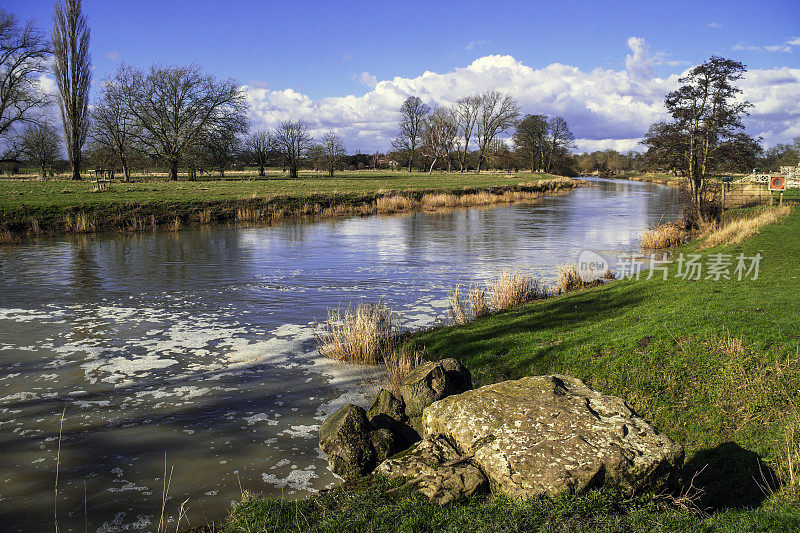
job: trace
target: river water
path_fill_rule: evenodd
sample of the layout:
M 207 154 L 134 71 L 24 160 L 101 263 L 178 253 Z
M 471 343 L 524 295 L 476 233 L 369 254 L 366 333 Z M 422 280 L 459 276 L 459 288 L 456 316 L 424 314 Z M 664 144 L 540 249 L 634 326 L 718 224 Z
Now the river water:
M 314 351 L 313 322 L 324 319 L 329 307 L 383 299 L 399 312 L 404 328 L 419 328 L 447 318 L 447 295 L 454 285 L 479 285 L 509 267 L 528 269 L 552 281 L 558 263 L 574 262 L 582 249 L 596 250 L 610 259 L 637 249 L 641 230 L 678 215 L 674 192 L 665 186 L 627 181 L 591 180 L 595 186 L 527 204 L 243 228 L 212 227 L 165 233 L 56 239 L 0 249 L 0 523 L 3 531 L 53 530 L 55 477 L 58 463 L 57 512 L 61 531 L 155 531 L 160 517 L 165 467 L 170 484 L 166 514 L 174 518 L 184 500 L 192 526 L 221 518 L 243 489 L 270 496 L 300 497 L 337 483 L 317 445 L 317 430 L 324 417 L 348 401 L 364 405 L 379 379 L 379 369 L 344 365 L 321 360 Z

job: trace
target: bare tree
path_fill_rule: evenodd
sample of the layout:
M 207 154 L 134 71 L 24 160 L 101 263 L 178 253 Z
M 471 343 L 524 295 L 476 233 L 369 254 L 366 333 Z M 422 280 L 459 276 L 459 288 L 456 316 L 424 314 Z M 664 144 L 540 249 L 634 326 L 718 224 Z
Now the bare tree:
M 273 141 L 269 132 L 261 130 L 253 133 L 249 136 L 245 142 L 247 152 L 252 160 L 258 167 L 258 173 L 259 177 L 265 177 L 265 168 L 268 162 L 269 154 L 273 148 Z
M 458 132 L 454 142 L 457 159 L 462 173 L 466 170 L 466 163 L 471 139 L 474 129 L 481 103 L 481 97 L 474 95 L 460 98 L 456 103 L 453 109 L 453 115 L 458 126 Z
M 19 154 L 21 147 L 16 141 L 14 133 L 17 125 L 35 123 L 40 117 L 39 110 L 49 103 L 47 95 L 42 92 L 37 76 L 47 70 L 45 59 L 51 54 L 46 37 L 30 22 L 21 25 L 14 16 L 0 9 L 0 151 L 0 161 L 14 161 Z
M 529 114 L 518 124 L 513 137 L 514 143 L 519 154 L 528 165 L 531 171 L 543 170 L 545 167 L 546 155 L 549 149 L 549 145 L 547 136 L 548 130 L 547 116 L 543 115 L 533 115 Z
M 73 179 L 80 179 L 81 151 L 86 140 L 89 126 L 89 92 L 91 81 L 91 59 L 89 53 L 90 32 L 81 8 L 81 0 L 62 0 L 54 7 L 52 36 L 54 60 L 53 71 L 59 91 L 59 106 L 63 123 L 68 157 L 71 164 Z
M 559 116 L 551 118 L 547 123 L 548 141 L 549 147 L 546 164 L 546 171 L 549 172 L 553 170 L 554 162 L 560 151 L 564 151 L 574 146 L 574 137 L 569 128 L 566 120 Z
M 141 70 L 131 69 L 120 86 L 130 113 L 134 117 L 136 125 L 135 141 L 152 156 L 164 162 L 169 167 L 170 180 L 177 180 L 179 166 L 185 154 L 201 142 L 210 132 L 227 130 L 235 134 L 245 133 L 248 126 L 246 115 L 247 105 L 244 92 L 235 80 L 218 81 L 213 76 L 205 75 L 196 66 L 162 67 L 152 66 L 146 76 Z
M 439 158 L 446 159 L 449 166 L 450 155 L 454 148 L 454 140 L 458 131 L 458 127 L 449 109 L 445 107 L 440 107 L 431 113 L 426 120 L 425 126 L 423 147 L 423 153 L 427 156 L 432 158 L 432 162 L 429 169 L 429 173 L 432 173 L 433 168 Z
M 219 172 L 220 178 L 224 179 L 224 174 L 242 150 L 242 141 L 235 131 L 227 129 L 215 129 L 207 132 L 200 143 L 201 149 L 205 154 L 209 164 Z
M 402 105 L 400 111 L 401 115 L 400 128 L 400 134 L 392 142 L 392 146 L 397 150 L 405 150 L 409 152 L 409 173 L 412 169 L 414 154 L 422 139 L 423 129 L 425 118 L 431 110 L 419 97 L 413 96 L 407 98 Z
M 490 91 L 480 96 L 481 101 L 476 122 L 477 126 L 476 136 L 478 145 L 479 153 L 477 167 L 477 171 L 480 172 L 481 164 L 489 150 L 496 136 L 507 131 L 514 126 L 519 115 L 519 110 L 516 100 L 508 94 L 502 94 L 496 91 Z
M 290 170 L 290 177 L 297 178 L 300 161 L 305 153 L 313 144 L 313 138 L 309 132 L 307 123 L 301 120 L 296 121 L 284 121 L 278 126 L 273 134 L 276 149 L 278 149 L 284 157 L 287 164 Z
M 61 145 L 61 141 L 55 128 L 49 122 L 42 122 L 28 126 L 30 127 L 23 133 L 21 141 L 21 155 L 41 169 L 42 178 L 46 177 L 48 172 L 52 172 L 52 169 L 60 156 Z
M 334 172 L 341 166 L 343 157 L 346 155 L 346 148 L 343 139 L 329 130 L 322 138 L 323 155 L 326 169 L 330 177 L 334 177 Z
M 130 181 L 129 155 L 133 148 L 134 128 L 135 120 L 126 102 L 122 89 L 130 75 L 130 69 L 124 66 L 119 69 L 114 78 L 106 80 L 99 98 L 91 110 L 92 128 L 89 134 L 94 143 L 109 149 L 114 153 L 122 168 L 125 181 Z

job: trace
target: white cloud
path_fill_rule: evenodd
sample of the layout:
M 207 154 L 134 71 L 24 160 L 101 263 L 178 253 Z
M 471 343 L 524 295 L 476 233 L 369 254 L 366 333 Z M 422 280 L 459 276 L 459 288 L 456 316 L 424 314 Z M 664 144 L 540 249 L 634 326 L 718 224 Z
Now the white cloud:
M 374 87 L 377 83 L 377 78 L 373 75 L 366 71 L 364 71 L 358 75 L 355 74 L 351 75 L 351 79 L 365 85 L 369 87 Z
M 718 29 L 722 28 L 722 25 L 720 23 L 713 21 L 707 24 L 708 29 L 709 28 L 714 29 Z
M 737 44 L 732 47 L 733 50 L 742 51 L 755 51 L 763 49 L 769 52 L 792 53 L 795 47 L 800 47 L 800 37 L 793 37 L 781 44 L 763 46 L 763 47 L 741 44 Z
M 247 87 L 254 127 L 271 128 L 282 120 L 307 120 L 316 136 L 332 129 L 345 138 L 349 152 L 360 148 L 363 152 L 388 149 L 390 140 L 396 135 L 400 106 L 407 97 L 415 95 L 430 105 L 449 105 L 463 95 L 493 90 L 509 92 L 518 99 L 522 112 L 563 116 L 568 121 L 580 150 L 611 148 L 625 150 L 636 147 L 636 143 L 652 123 L 666 118 L 663 102 L 666 93 L 677 88 L 678 73 L 662 78 L 652 72 L 653 61 L 642 38 L 633 38 L 628 41 L 631 52 L 626 59 L 626 70 L 596 69 L 589 71 L 558 63 L 534 69 L 507 55 L 489 55 L 477 59 L 467 66 L 444 73 L 426 72 L 414 78 L 396 77 L 390 80 L 378 80 L 366 94 L 313 99 L 292 89 L 276 90 L 252 86 Z M 800 134 L 797 130 L 800 119 L 800 69 L 781 68 L 768 70 L 751 70 L 741 82 L 745 97 L 755 105 L 747 122 L 749 133 L 763 136 L 767 143 L 786 142 Z
M 739 44 L 737 44 L 732 47 L 732 50 L 737 51 L 751 51 L 760 50 L 760 47 L 751 45 Z
M 115 51 L 110 51 L 105 53 L 104 56 L 108 59 L 115 61 L 119 59 L 120 55 L 119 51 L 113 50 Z

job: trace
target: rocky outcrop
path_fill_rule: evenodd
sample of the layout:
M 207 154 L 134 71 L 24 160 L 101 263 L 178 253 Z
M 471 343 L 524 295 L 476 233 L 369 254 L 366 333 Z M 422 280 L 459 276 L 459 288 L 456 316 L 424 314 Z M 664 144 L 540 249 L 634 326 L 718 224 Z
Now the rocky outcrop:
M 423 410 L 437 400 L 472 389 L 472 382 L 470 373 L 463 365 L 454 359 L 444 359 L 436 362 L 427 362 L 419 366 L 402 380 L 399 387 L 399 391 L 404 403 L 404 411 L 409 423 L 418 433 L 422 434 L 422 416 Z
M 668 484 L 683 460 L 683 449 L 637 415 L 622 399 L 593 391 L 580 380 L 561 374 L 526 378 L 494 384 L 436 401 L 423 411 L 424 438 L 431 441 L 444 437 L 462 454 L 469 456 L 488 478 L 492 489 L 512 497 L 526 498 L 542 494 L 554 495 L 570 491 L 579 491 L 602 485 L 616 486 L 629 492 L 652 488 L 658 489 Z
M 387 460 L 380 464 L 375 472 L 392 479 L 401 479 L 416 486 L 420 492 L 435 502 L 444 505 L 455 499 L 488 490 L 488 481 L 481 471 L 473 465 L 461 459 L 455 449 L 443 438 L 420 441 L 410 449 Z
M 324 421 L 320 429 L 320 448 L 326 453 L 331 471 L 347 480 L 351 480 L 370 472 L 380 463 L 399 450 L 394 434 L 390 430 L 377 427 L 371 424 L 364 409 L 348 403 Z
M 320 447 L 327 455 L 331 470 L 338 475 L 349 480 L 370 472 L 390 455 L 407 448 L 420 439 L 421 423 L 423 409 L 438 399 L 470 389 L 472 385 L 469 371 L 454 359 L 447 359 L 435 362 L 428 362 L 418 367 L 403 380 L 400 389 L 400 397 L 394 396 L 391 392 L 381 389 L 368 411 L 351 404 L 343 407 L 324 421 L 320 429 Z

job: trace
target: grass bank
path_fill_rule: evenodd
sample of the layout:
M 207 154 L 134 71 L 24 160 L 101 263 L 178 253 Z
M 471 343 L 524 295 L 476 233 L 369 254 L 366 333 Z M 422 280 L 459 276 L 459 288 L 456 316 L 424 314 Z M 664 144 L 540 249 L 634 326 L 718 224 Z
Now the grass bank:
M 455 357 L 471 369 L 476 386 L 527 375 L 566 373 L 586 380 L 595 389 L 627 398 L 635 409 L 687 449 L 683 495 L 642 494 L 631 498 L 609 490 L 522 502 L 496 497 L 476 497 L 439 508 L 412 491 L 374 480 L 339 487 L 322 495 L 295 502 L 244 497 L 226 521 L 207 530 L 228 532 L 269 531 L 800 531 L 797 472 L 800 393 L 800 279 L 796 262 L 800 255 L 800 211 L 795 211 L 739 243 L 705 249 L 696 241 L 674 251 L 701 255 L 705 264 L 718 253 L 761 257 L 758 280 L 703 279 L 692 281 L 677 277 L 677 261 L 670 267 L 668 279 L 624 280 L 528 304 L 466 324 L 425 332 L 410 340 L 412 349 L 423 349 L 429 358 Z
M 328 178 L 313 173 L 295 180 L 277 177 L 255 180 L 177 181 L 150 181 L 112 184 L 109 189 L 98 193 L 90 182 L 19 180 L 0 180 L 0 242 L 13 242 L 42 235 L 111 231 L 128 232 L 159 228 L 174 229 L 201 224 L 251 222 L 271 222 L 298 217 L 331 217 L 347 215 L 364 215 L 432 208 L 510 202 L 531 198 L 575 186 L 577 182 L 544 174 L 509 175 L 440 173 L 432 174 L 394 172 L 390 173 L 361 173 Z

